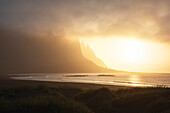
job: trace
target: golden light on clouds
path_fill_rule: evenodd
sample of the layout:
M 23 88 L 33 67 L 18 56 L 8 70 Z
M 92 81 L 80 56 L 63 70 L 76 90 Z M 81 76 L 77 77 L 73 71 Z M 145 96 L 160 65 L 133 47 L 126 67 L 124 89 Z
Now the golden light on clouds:
M 97 56 L 98 57 L 102 59 L 107 66 L 113 69 L 130 71 L 141 72 L 169 72 L 170 62 L 170 55 L 169 51 L 170 49 L 170 45 L 158 42 L 149 41 L 143 40 L 136 38 L 118 37 L 115 37 L 111 38 L 92 38 L 94 39 L 87 38 L 80 39 L 82 40 L 87 44 L 89 44 L 92 48 Z
M 69 38 L 72 40 L 82 39 L 91 46 L 97 56 L 103 60 L 109 67 L 114 69 L 132 71 L 155 72 L 170 72 L 170 51 L 169 53 L 170 47 L 170 0 L 122 0 L 124 1 L 116 0 L 54 0 L 49 1 L 45 0 L 36 0 L 36 2 L 33 0 L 23 0 L 21 1 L 13 0 L 13 2 L 7 1 L 0 1 L 0 15 L 2 15 L 0 19 L 0 29 L 14 29 L 33 35 L 42 35 L 50 37 L 51 36 Z
M 12 5 L 9 1 L 0 1 L 0 14 L 2 15 L 0 23 L 3 27 L 4 26 L 11 28 L 17 28 L 25 32 L 36 33 L 44 33 L 55 32 L 59 36 L 71 38 L 74 37 L 103 37 L 101 38 L 110 37 L 117 37 L 115 36 L 124 37 L 134 37 L 138 38 L 141 37 L 150 40 L 163 41 L 170 42 L 170 31 L 169 33 L 170 27 L 169 28 L 170 20 L 170 0 L 126 0 L 122 1 L 118 0 L 70 0 L 54 0 L 56 1 L 37 0 L 33 5 L 33 0 L 24 0 L 20 1 L 14 0 Z

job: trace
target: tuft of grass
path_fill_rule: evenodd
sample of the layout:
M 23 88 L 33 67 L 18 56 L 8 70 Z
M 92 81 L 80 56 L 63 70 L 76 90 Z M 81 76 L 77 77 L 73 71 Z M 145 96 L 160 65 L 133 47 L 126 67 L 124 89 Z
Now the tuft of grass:
M 156 100 L 151 103 L 150 103 L 145 112 L 146 113 L 170 113 L 170 96 L 167 98 L 160 98 Z
M 101 88 L 97 90 L 93 90 L 92 92 L 92 90 L 85 92 L 84 92 L 80 94 L 75 97 L 75 100 L 83 103 L 88 107 L 92 109 L 93 111 L 97 112 L 100 107 L 101 106 L 106 102 L 110 101 L 111 99 L 115 98 L 115 96 L 109 89 L 105 88 Z

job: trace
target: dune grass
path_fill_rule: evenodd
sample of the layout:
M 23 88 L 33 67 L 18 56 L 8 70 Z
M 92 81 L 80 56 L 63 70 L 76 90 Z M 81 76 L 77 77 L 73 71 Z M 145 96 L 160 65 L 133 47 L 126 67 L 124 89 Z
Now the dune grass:
M 42 86 L 34 87 L 24 87 L 8 88 L 4 88 L 0 90 L 0 113 L 92 113 L 87 107 L 80 103 L 73 101 L 75 100 L 67 99 L 64 95 L 64 93 L 60 93 L 63 91 L 68 89 L 69 88 L 55 88 L 44 86 L 40 85 Z M 75 91 L 73 90 L 78 90 L 77 89 L 71 88 L 68 90 L 72 90 L 74 93 Z
M 84 92 L 85 93 L 81 93 L 76 97 L 76 101 L 82 102 L 83 103 L 93 111 L 97 113 L 164 113 L 169 112 L 170 108 L 170 89 L 169 89 L 165 87 L 149 87 L 145 88 L 138 88 L 126 89 L 122 89 L 115 91 L 111 91 L 107 89 L 104 88 L 96 90 Z
M 92 112 L 99 113 L 170 113 L 170 89 L 165 87 L 157 87 L 137 88 L 125 89 L 113 90 L 113 91 L 106 88 L 102 88 L 94 90 L 82 90 L 75 87 L 54 87 L 43 85 L 37 86 L 25 86 L 6 88 L 0 88 L 0 113 L 94 113 Z

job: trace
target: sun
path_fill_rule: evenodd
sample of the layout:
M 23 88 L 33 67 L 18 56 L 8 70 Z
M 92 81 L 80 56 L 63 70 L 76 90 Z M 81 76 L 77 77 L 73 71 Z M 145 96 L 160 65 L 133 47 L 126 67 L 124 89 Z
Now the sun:
M 87 43 L 92 45 L 90 46 L 96 48 L 94 49 L 96 53 L 99 53 L 98 56 L 104 56 L 100 58 L 107 62 L 108 62 L 109 65 L 116 64 L 114 63 L 118 62 L 118 64 L 127 65 L 135 65 L 144 64 L 144 62 L 147 62 L 147 56 L 148 52 L 147 50 L 149 46 L 148 45 L 145 41 L 137 39 L 138 38 L 129 38 L 116 37 L 112 38 L 105 38 L 107 39 L 100 38 L 93 40 L 94 39 L 89 40 L 85 39 L 83 40 Z
M 129 40 L 123 40 L 122 50 L 121 54 L 122 52 L 122 56 L 125 61 L 131 63 L 137 63 L 144 62 L 146 54 L 146 51 L 147 49 L 144 43 L 140 41 L 131 39 Z

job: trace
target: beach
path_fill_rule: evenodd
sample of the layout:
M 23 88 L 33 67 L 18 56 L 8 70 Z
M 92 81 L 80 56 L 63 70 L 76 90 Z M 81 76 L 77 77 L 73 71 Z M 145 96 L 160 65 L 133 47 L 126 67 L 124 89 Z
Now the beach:
M 55 113 L 113 113 L 170 113 L 170 108 L 169 110 L 170 102 L 170 92 L 169 88 L 165 87 L 132 87 L 128 86 L 106 85 L 85 83 L 57 82 L 41 81 L 25 80 L 21 80 L 11 79 L 11 76 L 7 75 L 0 75 L 0 112 L 5 113 L 48 113 L 46 112 Z
M 18 80 L 9 78 L 12 76 L 6 75 L 5 74 L 3 75 L 4 74 L 0 75 L 0 87 L 10 87 L 25 86 L 32 86 L 45 85 L 55 87 L 60 87 L 64 86 L 71 87 L 75 87 L 85 90 L 96 89 L 103 88 L 103 87 L 107 88 L 111 90 L 115 90 L 127 88 L 133 88 L 128 86 L 124 86 L 108 85 L 95 84 L 85 83 L 75 83 L 71 82 L 73 83 L 69 82 L 56 82 L 42 81 L 38 81 L 22 80 Z

